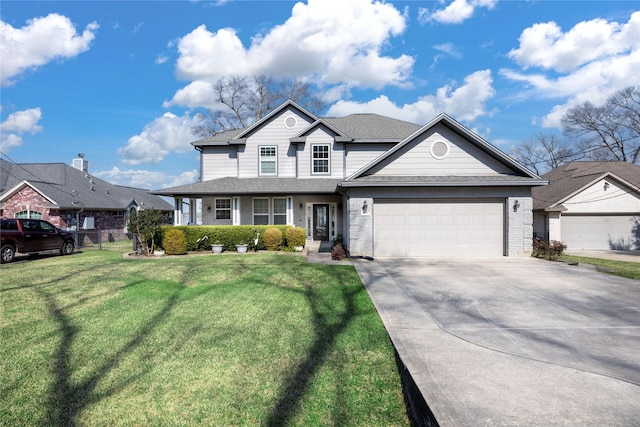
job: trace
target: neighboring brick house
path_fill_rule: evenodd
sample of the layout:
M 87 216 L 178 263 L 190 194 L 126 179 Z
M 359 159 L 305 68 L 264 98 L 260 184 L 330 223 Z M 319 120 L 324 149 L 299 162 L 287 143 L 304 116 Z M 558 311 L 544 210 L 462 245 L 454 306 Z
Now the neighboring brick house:
M 533 228 L 531 188 L 548 184 L 515 160 L 445 114 L 441 114 L 423 126 L 374 114 L 355 114 L 339 118 L 319 118 L 289 100 L 249 128 L 226 132 L 191 143 L 200 153 L 201 182 L 152 192 L 173 198 L 177 207 L 176 224 L 180 224 L 183 199 L 188 199 L 191 206 L 191 222 L 195 222 L 196 204 L 201 203 L 203 224 L 289 224 L 306 228 L 307 240 L 334 240 L 341 234 L 352 256 L 412 256 L 419 257 L 529 255 L 532 247 Z
M 42 218 L 62 229 L 71 229 L 100 230 L 103 239 L 122 239 L 126 233 L 126 218 L 131 209 L 155 208 L 164 212 L 168 220 L 172 221 L 173 207 L 165 200 L 143 189 L 114 185 L 90 175 L 86 161 L 82 158 L 73 160 L 74 166 L 61 163 L 31 163 L 15 164 L 0 159 L 0 216 L 11 217 Z

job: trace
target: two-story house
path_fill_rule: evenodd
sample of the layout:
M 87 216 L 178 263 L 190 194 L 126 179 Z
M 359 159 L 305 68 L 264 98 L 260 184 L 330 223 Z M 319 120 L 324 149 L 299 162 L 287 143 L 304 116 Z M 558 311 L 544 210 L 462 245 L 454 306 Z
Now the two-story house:
M 319 118 L 289 100 L 247 129 L 224 132 L 192 143 L 200 153 L 201 182 L 152 192 L 175 198 L 176 224 L 182 217 L 183 199 L 189 199 L 194 213 L 195 200 L 201 200 L 203 224 L 289 224 L 306 228 L 307 240 L 332 240 L 341 234 L 352 256 L 416 256 L 522 255 L 530 253 L 533 233 L 531 187 L 547 183 L 519 163 L 445 114 L 440 115 L 423 126 L 374 114 L 356 114 L 338 118 Z

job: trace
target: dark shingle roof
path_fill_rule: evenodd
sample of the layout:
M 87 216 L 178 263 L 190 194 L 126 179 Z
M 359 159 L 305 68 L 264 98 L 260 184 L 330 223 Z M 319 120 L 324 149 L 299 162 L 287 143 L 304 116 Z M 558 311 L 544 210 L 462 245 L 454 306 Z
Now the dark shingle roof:
M 115 185 L 87 174 L 64 163 L 30 163 L 14 164 L 0 159 L 0 193 L 4 199 L 6 193 L 25 180 L 53 202 L 53 206 L 61 208 L 110 209 L 119 210 L 126 209 L 133 201 L 147 208 L 153 208 L 161 210 L 173 210 L 173 206 L 160 197 L 150 194 L 148 190 L 137 188 Z
M 326 118 L 323 120 L 355 140 L 386 140 L 401 141 L 422 127 L 416 124 L 375 114 L 366 113 L 368 114 L 353 114 L 345 117 L 337 118 Z
M 186 197 L 190 195 L 195 195 L 199 196 L 206 195 L 273 194 L 294 194 L 298 193 L 313 194 L 332 194 L 336 192 L 340 179 L 310 179 L 288 178 L 245 178 L 225 177 L 217 179 L 199 182 L 192 184 L 158 190 L 151 192 L 154 194 L 168 196 L 181 196 Z
M 640 187 L 640 166 L 628 162 L 610 161 L 580 161 L 578 162 L 572 162 L 555 169 L 543 175 L 542 178 L 550 182 L 549 186 L 533 188 L 532 193 L 534 210 L 541 210 L 556 204 L 594 181 L 607 174 L 612 174 L 621 179 L 637 187 Z
M 353 114 L 345 117 L 337 118 L 324 118 L 319 122 L 324 122 L 333 127 L 347 137 L 351 138 L 355 142 L 399 142 L 418 130 L 421 126 L 416 124 L 375 114 L 367 113 L 363 114 Z M 190 143 L 197 147 L 204 146 L 227 145 L 235 143 L 243 143 L 243 140 L 235 140 L 233 139 L 247 129 L 234 130 L 226 131 L 204 139 Z

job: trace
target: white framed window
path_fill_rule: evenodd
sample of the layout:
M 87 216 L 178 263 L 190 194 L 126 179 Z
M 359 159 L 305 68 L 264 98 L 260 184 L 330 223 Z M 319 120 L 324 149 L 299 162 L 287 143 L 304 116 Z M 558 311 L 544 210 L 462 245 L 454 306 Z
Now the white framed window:
M 222 198 L 220 199 L 215 199 L 215 217 L 217 220 L 222 219 L 231 219 L 231 198 Z
M 259 149 L 259 175 L 277 175 L 277 146 L 260 146 Z
M 327 144 L 319 144 L 317 145 L 312 145 L 312 174 L 330 174 L 330 146 Z
M 40 212 L 32 210 L 23 210 L 25 211 L 16 212 L 14 215 L 15 218 L 34 219 L 42 219 L 44 215 Z
M 287 198 L 273 198 L 273 225 L 283 225 L 287 224 Z
M 269 206 L 269 198 L 253 198 L 253 225 L 269 225 L 269 213 L 270 215 Z

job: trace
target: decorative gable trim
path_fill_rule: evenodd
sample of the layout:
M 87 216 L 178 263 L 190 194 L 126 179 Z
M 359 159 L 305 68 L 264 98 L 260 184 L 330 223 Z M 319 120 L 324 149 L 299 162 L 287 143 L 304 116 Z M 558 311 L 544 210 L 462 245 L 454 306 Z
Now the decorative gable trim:
M 320 127 L 324 127 L 328 129 L 333 135 L 335 142 L 351 142 L 353 139 L 338 129 L 334 126 L 323 119 L 318 119 L 312 123 L 298 134 L 291 138 L 290 141 L 293 143 L 306 143 L 306 137 L 316 129 Z
M 9 190 L 3 194 L 0 198 L 0 202 L 5 202 L 12 197 L 23 188 L 27 186 L 32 189 L 48 201 L 53 205 L 57 206 L 58 204 L 57 202 L 49 197 L 43 192 L 29 182 L 25 180 L 22 181 Z
M 351 181 L 361 177 L 376 166 L 400 152 L 405 147 L 425 132 L 427 132 L 439 124 L 443 124 L 469 141 L 477 146 L 482 150 L 509 167 L 526 177 L 541 180 L 539 176 L 530 171 L 524 166 L 495 147 L 482 138 L 459 123 L 446 114 L 443 112 L 392 148 L 355 172 L 344 181 L 346 182 Z
M 229 143 L 232 144 L 235 140 L 246 139 L 251 134 L 273 118 L 280 114 L 285 110 L 290 107 L 297 110 L 300 114 L 306 116 L 312 122 L 318 121 L 318 118 L 294 102 L 290 100 L 288 100 L 277 108 L 241 132 L 232 139 Z

